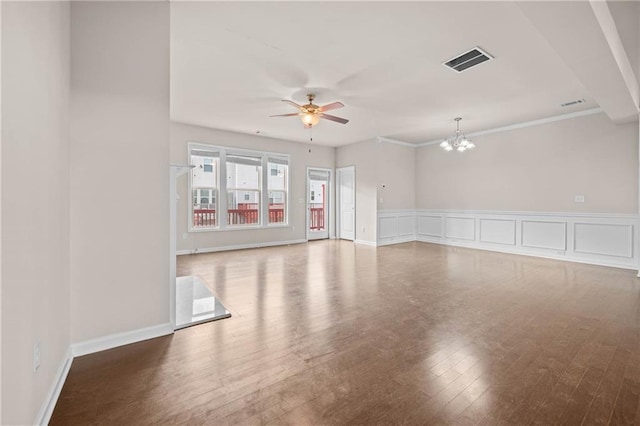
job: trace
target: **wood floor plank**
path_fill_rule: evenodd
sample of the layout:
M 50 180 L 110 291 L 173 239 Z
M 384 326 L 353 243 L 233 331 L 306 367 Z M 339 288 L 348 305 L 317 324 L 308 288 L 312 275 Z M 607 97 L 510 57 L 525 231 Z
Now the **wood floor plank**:
M 437 424 L 467 425 L 486 424 L 640 424 L 640 283 L 632 271 L 422 243 L 409 243 L 376 248 L 329 240 L 289 246 L 184 256 L 178 258 L 179 275 L 198 275 L 234 314 L 231 318 L 181 330 L 171 335 L 75 359 L 51 419 L 51 425 L 98 424 L 242 425 Z

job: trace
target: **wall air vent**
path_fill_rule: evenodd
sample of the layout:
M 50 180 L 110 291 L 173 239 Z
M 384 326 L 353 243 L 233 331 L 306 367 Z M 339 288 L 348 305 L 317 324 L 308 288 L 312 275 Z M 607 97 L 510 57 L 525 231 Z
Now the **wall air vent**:
M 585 99 L 577 99 L 579 100 L 575 100 L 568 102 L 564 103 L 559 106 L 563 107 L 567 107 L 584 103 L 586 102 Z
M 481 63 L 489 60 L 494 58 L 493 57 L 478 47 L 476 47 L 462 54 L 443 63 L 443 65 L 452 69 L 458 72 L 461 72 Z

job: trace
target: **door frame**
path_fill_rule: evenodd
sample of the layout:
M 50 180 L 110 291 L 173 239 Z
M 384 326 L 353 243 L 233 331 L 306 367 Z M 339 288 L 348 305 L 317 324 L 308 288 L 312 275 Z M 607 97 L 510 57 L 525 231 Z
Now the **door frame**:
M 330 219 L 331 215 L 331 210 L 333 203 L 331 202 L 333 191 L 332 192 L 334 170 L 330 168 L 308 166 L 306 167 L 305 188 L 305 235 L 306 241 L 310 241 L 309 216 L 310 211 L 309 202 L 310 195 L 309 190 L 309 170 L 315 170 L 328 172 L 329 176 L 328 182 L 326 190 L 327 194 L 325 196 L 327 202 L 325 214 L 325 227 L 327 231 L 327 238 L 331 238 L 331 233 L 330 231 L 331 223 Z
M 354 177 L 353 182 L 353 239 L 347 241 L 351 241 L 355 242 L 356 238 L 356 178 L 355 180 L 356 172 L 355 165 L 336 168 L 336 211 L 335 215 L 336 219 L 336 239 L 345 239 L 342 237 L 341 218 L 341 195 L 340 174 L 346 171 L 352 172 Z

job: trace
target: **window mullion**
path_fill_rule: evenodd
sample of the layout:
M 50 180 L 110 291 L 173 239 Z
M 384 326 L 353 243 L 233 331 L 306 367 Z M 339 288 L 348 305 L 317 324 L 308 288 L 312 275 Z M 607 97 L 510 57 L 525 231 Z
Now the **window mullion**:
M 220 229 L 224 229 L 227 228 L 228 222 L 227 184 L 227 175 L 226 154 L 226 150 L 220 150 L 220 164 L 219 171 L 220 169 L 219 187 L 220 195 L 219 219 Z
M 269 200 L 268 175 L 269 171 L 268 166 L 267 155 L 262 153 L 262 164 L 261 189 L 261 201 L 262 199 L 261 212 L 262 226 L 266 226 L 269 225 Z

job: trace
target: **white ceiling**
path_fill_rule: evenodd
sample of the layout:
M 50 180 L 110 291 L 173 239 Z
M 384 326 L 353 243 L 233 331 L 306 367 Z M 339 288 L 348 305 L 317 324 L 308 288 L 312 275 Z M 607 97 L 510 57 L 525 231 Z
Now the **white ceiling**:
M 316 94 L 316 105 L 342 100 L 346 107 L 330 113 L 351 120 L 346 126 L 324 120 L 313 129 L 313 143 L 335 146 L 381 137 L 417 144 L 445 137 L 455 130 L 454 117 L 463 116 L 462 129 L 467 133 L 594 108 L 599 98 L 591 93 L 554 47 L 548 36 L 520 5 L 512 2 L 372 2 L 341 3 L 337 2 L 203 2 L 171 4 L 171 120 L 215 128 L 308 143 L 310 135 L 297 117 L 273 118 L 269 115 L 296 112 L 280 99 L 290 99 L 303 104 L 308 91 Z M 496 58 L 461 73 L 445 68 L 442 62 L 478 45 Z M 562 102 L 585 98 L 587 103 L 569 108 L 560 108 Z M 565 36 L 580 44 L 580 37 L 574 34 Z

